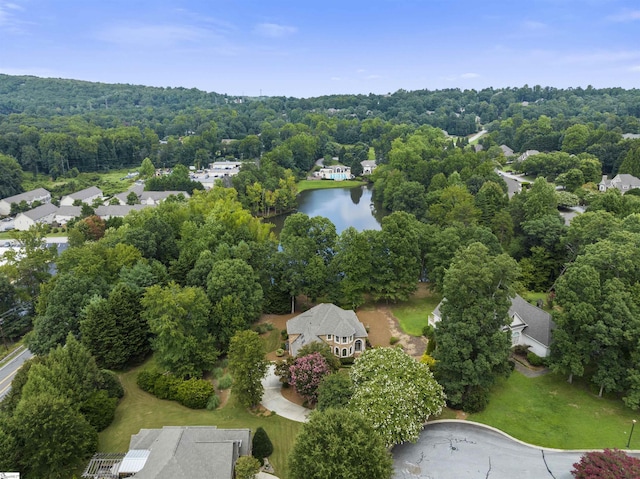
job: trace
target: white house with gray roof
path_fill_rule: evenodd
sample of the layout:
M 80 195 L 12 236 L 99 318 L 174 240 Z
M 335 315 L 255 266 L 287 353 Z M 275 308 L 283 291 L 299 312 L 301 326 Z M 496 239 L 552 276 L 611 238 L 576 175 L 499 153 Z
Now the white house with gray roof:
M 181 196 L 185 198 L 190 198 L 190 196 L 187 192 L 183 191 L 143 191 L 139 196 L 140 202 L 141 204 L 151 206 L 156 206 L 165 201 L 168 197 L 173 195 L 177 197 Z
M 24 231 L 28 230 L 33 226 L 39 223 L 42 224 L 50 224 L 55 220 L 55 216 L 58 210 L 58 207 L 51 203 L 47 203 L 17 215 L 14 224 L 16 230 Z
M 366 176 L 371 175 L 376 168 L 377 168 L 377 164 L 375 160 L 365 160 L 360 162 L 363 170 L 362 174 Z
M 60 206 L 73 206 L 75 201 L 80 201 L 87 204 L 91 205 L 94 200 L 98 198 L 102 199 L 103 195 L 102 191 L 96 186 L 91 187 L 87 188 L 68 195 L 63 196 L 60 202 Z
M 522 345 L 527 346 L 530 351 L 541 357 L 547 357 L 549 354 L 549 349 L 552 339 L 552 332 L 555 327 L 555 325 L 550 314 L 540 308 L 531 304 L 517 294 L 511 301 L 511 306 L 509 309 L 508 314 L 512 321 L 510 325 L 504 329 L 511 332 L 511 340 L 512 346 Z M 437 327 L 437 323 L 442 320 L 440 309 L 443 303 L 447 299 L 443 299 L 429 316 L 428 321 L 431 326 Z
M 0 200 L 0 215 L 9 215 L 11 211 L 11 206 L 13 203 L 20 204 L 23 200 L 29 205 L 37 201 L 44 203 L 50 203 L 51 199 L 51 195 L 50 192 L 43 188 L 38 188 L 33 190 L 9 197 Z
M 615 188 L 624 193 L 629 190 L 637 188 L 640 188 L 640 179 L 632 175 L 628 174 L 618 174 L 614 177 L 610 181 L 607 176 L 603 175 L 601 181 L 598 186 L 599 187 L 599 191 L 603 192 L 611 188 Z
M 335 305 L 327 303 L 322 303 L 287 321 L 289 352 L 294 357 L 302 347 L 313 342 L 323 342 L 329 346 L 337 357 L 358 357 L 365 349 L 368 335 L 364 326 L 358 319 L 354 311 L 350 310 L 344 310 Z
M 123 218 L 127 216 L 131 211 L 139 211 L 147 207 L 147 205 L 142 205 L 138 204 L 134 205 L 102 205 L 95 209 L 95 214 L 105 220 L 107 220 L 113 217 L 119 217 Z

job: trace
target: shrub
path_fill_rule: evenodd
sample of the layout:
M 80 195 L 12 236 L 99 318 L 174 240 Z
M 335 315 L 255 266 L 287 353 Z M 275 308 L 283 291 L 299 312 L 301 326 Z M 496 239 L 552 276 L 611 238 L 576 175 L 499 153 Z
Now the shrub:
M 575 479 L 631 479 L 640 477 L 640 460 L 629 456 L 622 451 L 615 449 L 606 449 L 603 451 L 595 451 L 584 454 L 581 458 L 580 462 L 573 465 L 574 469 L 571 473 Z
M 528 346 L 524 345 L 517 345 L 512 348 L 514 354 L 521 356 L 526 357 L 529 352 Z
M 422 329 L 422 335 L 431 341 L 434 336 L 434 331 L 435 333 L 434 327 L 428 324 L 429 325 L 425 325 Z
M 156 380 L 154 384 L 152 393 L 160 399 L 164 399 L 175 400 L 177 396 L 177 389 L 183 381 L 181 379 L 174 376 L 170 374 L 161 374 Z
M 222 390 L 226 390 L 232 386 L 233 382 L 232 376 L 228 373 L 227 373 L 219 379 L 218 384 L 218 389 Z
M 109 397 L 121 399 L 124 395 L 124 390 L 117 375 L 112 371 L 104 369 L 100 371 L 100 383 L 99 387 L 107 392 Z
M 426 352 L 420 357 L 420 362 L 427 365 L 429 369 L 433 371 L 436 361 L 433 357 Z
M 354 393 L 354 388 L 353 383 L 349 375 L 338 372 L 333 374 L 328 375 L 323 378 L 318 388 L 318 398 L 317 409 L 321 411 L 333 408 L 345 408 Z
M 88 422 L 99 432 L 103 430 L 113 421 L 114 415 L 118 400 L 109 396 L 106 390 L 98 390 L 91 395 L 80 407 L 80 411 Z
M 286 329 L 284 329 L 280 331 L 280 335 L 282 340 L 288 340 L 288 334 Z
M 489 391 L 479 386 L 473 386 L 466 391 L 462 398 L 462 408 L 465 412 L 472 413 L 482 412 L 487 406 L 489 402 Z
M 333 373 L 339 370 L 341 365 L 340 361 L 333 353 L 331 349 L 328 345 L 323 342 L 316 341 L 308 344 L 300 348 L 296 357 L 299 358 L 309 355 L 313 353 L 318 353 L 323 356 Z
M 258 427 L 253 437 L 252 442 L 252 455 L 259 460 L 264 465 L 264 458 L 270 457 L 273 452 L 273 445 L 269 437 L 266 432 L 262 427 Z
M 291 375 L 290 370 L 290 366 L 294 363 L 294 358 L 289 356 L 285 359 L 277 362 L 275 368 L 275 375 L 279 377 L 281 383 L 287 387 L 290 383 Z
M 527 361 L 533 366 L 541 366 L 545 365 L 545 359 L 539 356 L 532 352 L 528 352 L 526 358 L 527 356 Z
M 235 475 L 236 479 L 254 479 L 260 468 L 260 461 L 254 457 L 248 456 L 240 456 L 236 462 L 235 467 Z
M 273 324 L 269 323 L 261 323 L 256 325 L 252 328 L 252 329 L 260 334 L 263 334 L 273 330 L 274 328 Z
M 339 360 L 342 366 L 350 366 L 354 364 L 355 360 L 355 358 L 353 357 L 342 357 L 344 358 L 340 358 Z
M 394 336 L 390 337 L 389 342 L 390 345 L 394 345 L 398 343 L 401 340 L 397 337 Z
M 212 394 L 209 398 L 207 402 L 206 409 L 210 411 L 212 411 L 218 408 L 221 402 L 221 400 L 219 396 L 215 394 Z
M 277 357 L 281 357 L 284 356 L 285 350 L 281 348 L 278 348 L 275 353 Z
M 161 377 L 161 373 L 157 372 L 147 371 L 141 371 L 137 377 L 137 384 L 141 389 L 145 391 L 153 394 L 154 386 L 157 379 Z
M 212 374 L 215 379 L 219 379 L 223 376 L 224 372 L 223 368 L 219 367 L 216 367 L 212 372 Z
M 206 407 L 210 397 L 214 394 L 214 387 L 210 382 L 203 379 L 197 379 L 193 378 L 182 382 L 177 388 L 176 398 L 181 404 L 192 409 L 203 409 Z

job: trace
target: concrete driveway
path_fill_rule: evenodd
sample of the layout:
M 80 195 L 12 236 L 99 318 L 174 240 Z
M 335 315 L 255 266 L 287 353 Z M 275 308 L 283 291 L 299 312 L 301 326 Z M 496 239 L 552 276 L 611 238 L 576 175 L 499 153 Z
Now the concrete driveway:
M 448 421 L 435 421 L 426 425 L 416 444 L 406 443 L 395 447 L 392 452 L 394 460 L 394 479 L 528 479 L 572 479 L 571 471 L 574 463 L 578 462 L 585 451 L 563 451 L 530 446 L 492 428 L 464 421 L 446 420 Z
M 281 393 L 282 386 L 280 382 L 279 377 L 275 375 L 275 365 L 271 364 L 262 382 L 264 388 L 264 392 L 261 404 L 268 410 L 276 412 L 278 415 L 297 422 L 306 422 L 311 411 L 284 398 Z

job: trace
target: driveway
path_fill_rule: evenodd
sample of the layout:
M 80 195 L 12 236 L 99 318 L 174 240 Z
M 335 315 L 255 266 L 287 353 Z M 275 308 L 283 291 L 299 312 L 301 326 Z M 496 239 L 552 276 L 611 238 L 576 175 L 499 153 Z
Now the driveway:
M 584 451 L 563 451 L 530 446 L 492 428 L 464 421 L 447 420 L 433 422 L 426 425 L 416 444 L 406 443 L 395 447 L 392 452 L 394 460 L 394 479 L 514 479 L 572 479 L 571 471 L 574 463 L 578 462 Z
M 262 381 L 264 392 L 261 404 L 268 410 L 276 412 L 278 415 L 297 422 L 306 422 L 311 411 L 284 398 L 281 393 L 282 386 L 279 377 L 275 375 L 275 365 L 271 364 L 265 376 Z

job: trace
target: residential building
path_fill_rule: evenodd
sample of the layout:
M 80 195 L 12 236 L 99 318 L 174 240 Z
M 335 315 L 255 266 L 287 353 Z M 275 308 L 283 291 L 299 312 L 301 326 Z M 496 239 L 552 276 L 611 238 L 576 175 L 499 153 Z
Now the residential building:
M 76 218 L 81 216 L 82 212 L 81 211 L 82 208 L 79 206 L 60 206 L 57 210 L 53 219 L 53 223 L 57 223 L 59 225 L 63 225 L 72 220 Z
M 113 217 L 120 217 L 122 218 L 126 216 L 132 211 L 139 211 L 149 206 L 140 204 L 132 205 L 124 205 L 102 205 L 95 209 L 95 214 L 105 220 L 107 220 Z
M 139 202 L 139 196 L 143 193 L 144 189 L 144 183 L 134 183 L 129 189 L 124 192 L 115 195 L 114 197 L 118 200 L 120 205 L 127 205 L 128 196 L 133 192 L 137 197 Z
M 504 156 L 508 158 L 509 157 L 514 156 L 514 152 L 513 149 L 512 149 L 506 145 L 502 144 L 504 145 L 500 145 L 500 149 L 502 150 Z
M 51 224 L 55 219 L 56 212 L 58 211 L 58 207 L 50 203 L 46 203 L 28 211 L 18 214 L 15 219 L 14 225 L 15 229 L 23 231 L 29 230 L 33 226 L 37 224 Z
M 632 175 L 628 174 L 617 174 L 613 179 L 609 180 L 607 176 L 603 174 L 601 182 L 598 184 L 599 191 L 603 192 L 611 188 L 615 188 L 623 193 L 631 189 L 640 188 L 640 179 Z
M 322 179 L 328 179 L 336 181 L 348 180 L 352 178 L 351 169 L 350 167 L 338 164 L 339 165 L 324 166 L 315 174 Z
M 102 191 L 95 186 L 93 186 L 68 195 L 63 196 L 60 202 L 60 206 L 73 206 L 75 201 L 80 201 L 87 204 L 91 205 L 94 200 L 99 198 L 102 199 L 103 195 Z
M 376 161 L 374 160 L 365 160 L 360 162 L 363 170 L 363 175 L 371 175 L 373 172 L 377 167 Z
M 118 479 L 122 478 L 147 479 L 233 479 L 235 464 L 239 456 L 247 456 L 251 454 L 251 429 L 219 429 L 214 426 L 165 426 L 161 429 L 141 429 L 139 433 L 131 437 L 129 451 L 125 454 L 96 454 L 81 477 L 88 479 Z
M 547 357 L 552 339 L 552 332 L 555 327 L 551 315 L 542 309 L 529 303 L 517 294 L 511 301 L 511 305 L 508 312 L 511 324 L 503 329 L 510 332 L 512 346 L 522 345 L 527 346 L 530 351 L 541 357 Z M 429 316 L 428 321 L 431 326 L 437 327 L 437 323 L 442 320 L 440 310 L 443 303 L 447 299 L 444 299 Z
M 538 150 L 527 150 L 519 156 L 516 160 L 517 162 L 521 162 L 527 159 L 528 157 L 536 155 L 540 153 Z
M 287 326 L 289 353 L 294 357 L 302 347 L 313 342 L 323 342 L 329 346 L 337 357 L 350 357 L 359 356 L 365 349 L 368 335 L 364 326 L 358 319 L 354 311 L 350 310 L 344 310 L 335 305 L 327 303 L 322 303 L 287 321 Z
M 163 202 L 170 196 L 174 196 L 178 197 L 181 195 L 185 198 L 190 198 L 190 196 L 187 192 L 183 191 L 143 191 L 139 197 L 141 205 L 156 206 Z
M 11 211 L 11 203 L 20 204 L 23 200 L 29 205 L 37 201 L 43 203 L 51 203 L 51 194 L 45 188 L 38 188 L 33 190 L 9 197 L 0 200 L 0 215 L 9 215 Z

